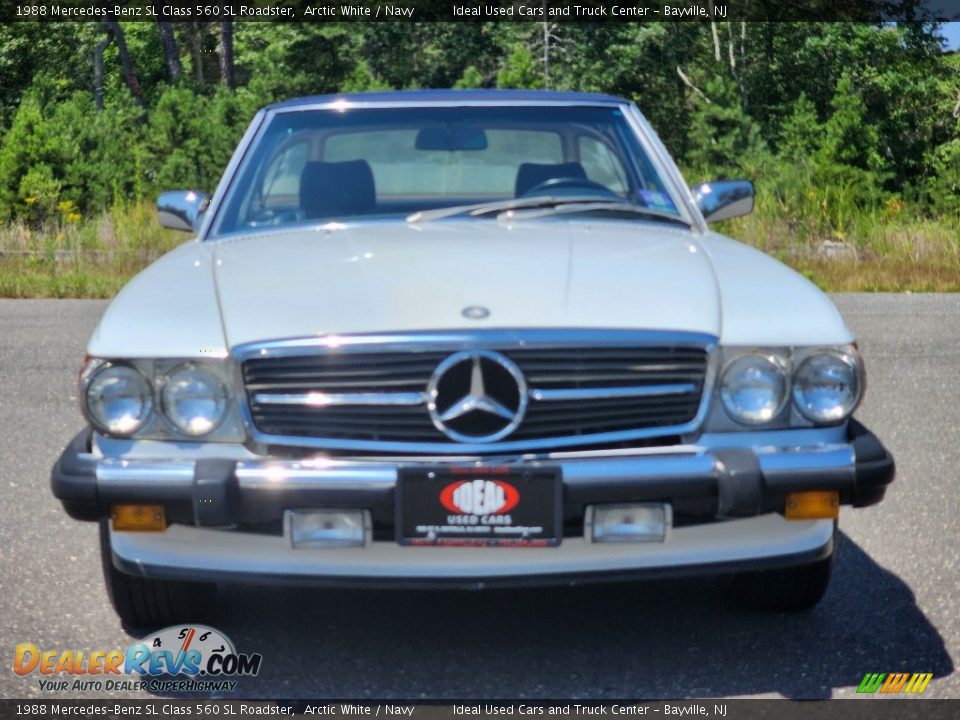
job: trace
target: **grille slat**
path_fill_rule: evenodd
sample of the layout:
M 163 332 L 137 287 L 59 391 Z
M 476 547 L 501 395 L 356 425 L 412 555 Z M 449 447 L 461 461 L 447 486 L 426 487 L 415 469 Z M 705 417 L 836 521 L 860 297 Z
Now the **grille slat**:
M 691 422 L 699 410 L 707 369 L 707 351 L 699 347 L 628 346 L 505 348 L 493 346 L 487 348 L 501 353 L 517 364 L 531 390 L 630 388 L 677 384 L 693 385 L 694 391 L 659 395 L 568 400 L 530 400 L 524 421 L 505 440 L 548 440 L 552 447 L 563 448 L 565 439 L 622 431 L 654 429 L 665 433 Z M 254 393 L 295 394 L 323 393 L 327 394 L 425 392 L 432 373 L 454 350 L 420 352 L 358 351 L 354 348 L 349 352 L 333 352 L 274 357 L 255 357 L 244 362 L 242 370 L 253 422 L 259 431 L 267 435 L 375 442 L 444 443 L 454 448 L 458 444 L 434 427 L 425 405 L 304 406 L 259 404 L 254 401 Z
M 698 382 L 702 377 L 702 373 L 691 372 L 682 374 L 624 373 L 619 372 L 615 373 L 592 374 L 585 372 L 581 374 L 569 371 L 562 374 L 548 375 L 531 374 L 526 376 L 529 386 L 538 388 L 547 385 L 552 385 L 560 383 L 567 387 L 594 386 L 599 383 L 605 386 L 628 387 L 646 385 L 655 385 L 688 382 Z M 642 377 L 641 381 L 638 376 Z
M 330 381 L 310 382 L 301 380 L 288 383 L 280 381 L 247 383 L 246 387 L 248 391 L 257 391 L 261 392 L 280 391 L 292 393 L 313 391 L 335 393 L 349 392 L 354 393 L 362 389 L 370 392 L 387 391 L 398 391 L 406 388 L 412 391 L 422 391 L 426 385 L 422 379 L 412 378 L 410 379 L 396 379 L 376 381 L 352 381 L 334 382 Z
M 696 411 L 696 406 L 689 403 L 683 405 L 646 407 L 639 406 L 628 408 L 613 409 L 603 408 L 588 408 L 568 409 L 563 412 L 548 413 L 539 411 L 539 408 L 528 412 L 524 422 L 524 426 L 544 422 L 566 422 L 571 423 L 586 422 L 593 418 L 616 419 L 627 421 L 634 419 L 656 418 L 663 415 L 674 414 L 684 416 L 689 414 L 691 410 Z

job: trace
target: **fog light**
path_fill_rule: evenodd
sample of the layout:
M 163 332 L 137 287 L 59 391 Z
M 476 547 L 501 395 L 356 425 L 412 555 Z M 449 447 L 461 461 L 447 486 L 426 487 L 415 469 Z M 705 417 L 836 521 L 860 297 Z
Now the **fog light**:
M 165 511 L 162 505 L 112 505 L 111 510 L 112 530 L 117 531 L 164 531 L 166 528 Z
M 668 529 L 672 522 L 672 510 L 670 504 L 660 503 L 644 503 L 642 504 L 596 505 L 587 506 L 585 520 L 585 539 L 591 543 L 665 542 Z
M 788 494 L 785 507 L 785 519 L 792 520 L 837 519 L 839 514 L 839 493 L 835 491 L 813 491 Z
M 372 520 L 368 510 L 334 510 L 287 510 L 284 515 L 284 528 L 285 534 L 294 548 L 334 548 L 361 547 L 369 543 L 372 537 Z

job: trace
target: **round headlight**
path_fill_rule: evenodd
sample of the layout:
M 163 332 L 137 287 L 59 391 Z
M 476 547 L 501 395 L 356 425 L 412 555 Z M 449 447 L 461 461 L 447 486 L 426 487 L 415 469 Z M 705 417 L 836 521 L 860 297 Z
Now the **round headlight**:
M 139 372 L 131 367 L 123 365 L 107 365 L 96 373 L 87 385 L 86 394 L 86 405 L 90 419 L 101 429 L 111 434 L 128 435 L 138 431 L 148 420 L 153 410 L 153 396 L 151 387 L 147 379 Z
M 747 355 L 732 361 L 725 370 L 721 383 L 720 392 L 723 403 L 729 415 L 736 421 L 746 424 L 758 424 L 771 421 L 778 415 L 786 400 L 788 380 L 783 366 L 771 356 L 757 355 Z
M 855 361 L 846 356 L 826 353 L 808 357 L 795 372 L 793 383 L 793 398 L 798 411 L 806 418 L 816 423 L 824 423 L 839 422 L 847 418 L 857 406 L 861 395 L 861 381 L 859 369 Z
M 166 376 L 162 387 L 161 398 L 164 414 L 177 429 L 187 435 L 198 436 L 210 433 L 220 424 L 224 417 L 227 405 L 227 392 L 219 378 L 211 372 L 202 368 L 190 365 L 186 365 L 175 369 Z

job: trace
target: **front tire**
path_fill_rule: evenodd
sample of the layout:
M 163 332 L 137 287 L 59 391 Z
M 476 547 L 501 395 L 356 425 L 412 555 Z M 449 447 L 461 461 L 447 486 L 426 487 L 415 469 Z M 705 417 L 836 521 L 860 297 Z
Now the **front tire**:
M 100 544 L 102 565 L 107 593 L 116 612 L 124 625 L 139 628 L 153 628 L 185 622 L 195 622 L 209 611 L 215 595 L 215 585 L 208 583 L 200 583 L 142 578 L 120 572 L 113 564 L 108 521 L 103 519 L 100 523 Z

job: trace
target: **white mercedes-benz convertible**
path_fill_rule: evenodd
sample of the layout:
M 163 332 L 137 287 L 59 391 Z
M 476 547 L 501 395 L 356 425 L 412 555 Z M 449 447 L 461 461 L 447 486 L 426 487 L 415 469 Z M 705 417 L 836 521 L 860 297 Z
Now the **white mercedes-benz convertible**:
M 752 210 L 752 183 L 727 179 L 690 189 L 638 108 L 623 98 L 577 93 L 486 91 L 421 91 L 305 98 L 269 106 L 256 114 L 211 199 L 196 191 L 166 192 L 158 200 L 161 224 L 197 235 L 138 274 L 112 302 L 89 343 L 81 374 L 81 402 L 89 427 L 76 436 L 52 469 L 53 490 L 73 518 L 100 522 L 107 589 L 121 618 L 141 627 L 193 619 L 219 581 L 484 587 L 505 584 L 560 584 L 704 572 L 726 576 L 730 594 L 755 608 L 802 611 L 818 603 L 830 579 L 840 506 L 879 503 L 894 474 L 892 457 L 852 416 L 865 390 L 864 367 L 853 336 L 828 298 L 812 284 L 765 254 L 711 231 L 707 224 Z

